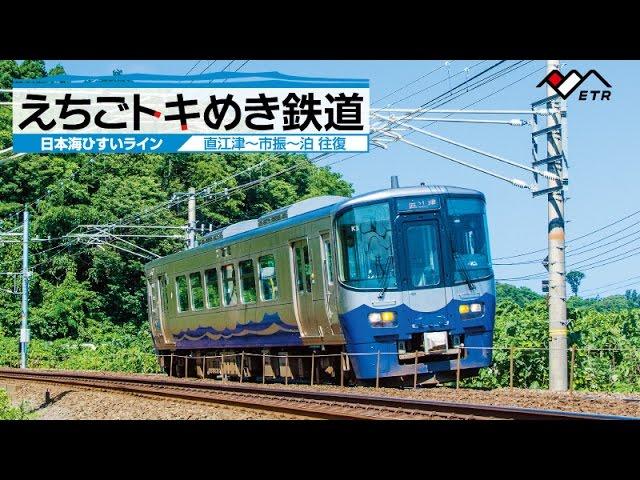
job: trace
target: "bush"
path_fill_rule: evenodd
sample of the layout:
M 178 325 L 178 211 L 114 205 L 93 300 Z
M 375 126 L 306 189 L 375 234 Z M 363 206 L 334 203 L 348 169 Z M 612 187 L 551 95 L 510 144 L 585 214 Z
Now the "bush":
M 29 345 L 29 367 L 81 370 L 95 370 L 152 373 L 161 371 L 155 356 L 150 334 L 146 327 L 136 327 L 130 324 L 118 325 L 107 323 L 100 324 L 94 323 L 82 329 L 78 338 L 72 338 L 52 340 L 32 339 Z M 17 338 L 0 337 L 0 365 L 5 366 L 18 367 L 20 360 Z
M 6 391 L 0 388 L 0 420 L 24 420 L 33 418 L 35 416 L 28 411 L 27 405 L 24 401 L 17 407 L 13 407 L 11 404 L 10 399 Z

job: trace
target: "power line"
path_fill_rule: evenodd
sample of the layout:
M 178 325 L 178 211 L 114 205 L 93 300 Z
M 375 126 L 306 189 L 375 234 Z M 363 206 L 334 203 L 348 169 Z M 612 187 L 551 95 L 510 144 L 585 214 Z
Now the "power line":
M 185 75 L 186 76 L 188 76 L 202 61 L 203 60 L 198 60 L 189 70 Z
M 234 73 L 239 71 L 242 68 L 248 63 L 251 61 L 249 60 L 247 60 L 239 66 L 239 67 L 234 70 Z M 228 79 L 229 78 L 225 78 L 222 83 L 225 83 Z
M 231 60 L 223 69 L 218 72 L 219 73 L 225 72 L 226 70 L 231 64 L 235 62 L 235 60 Z M 213 81 L 213 79 L 212 78 L 209 82 L 210 85 Z
M 618 290 L 622 288 L 625 288 L 639 285 L 640 283 L 640 282 L 631 282 L 631 283 L 619 286 L 614 288 L 601 291 L 596 293 L 597 297 L 598 296 L 605 293 L 615 291 L 613 290 Z
M 487 62 L 487 60 L 483 60 L 469 66 L 455 74 L 447 78 L 434 83 L 427 86 L 408 95 L 389 104 L 388 103 L 388 107 L 394 106 L 403 101 L 413 97 L 445 82 L 460 75 L 466 71 L 468 71 L 473 68 Z
M 606 246 L 614 244 L 626 239 L 631 238 L 628 242 L 619 245 L 612 249 L 600 252 L 594 256 L 588 257 L 570 265 L 573 270 L 580 265 L 580 264 L 596 258 L 607 253 L 613 252 L 621 247 L 631 244 L 640 238 L 640 230 L 639 230 L 614 241 L 606 243 L 602 245 L 576 253 L 569 253 L 565 256 L 570 257 L 576 255 L 580 255 L 600 249 Z M 543 259 L 536 259 L 528 261 L 505 263 L 494 263 L 494 265 L 499 265 L 503 266 L 510 265 L 518 265 L 538 263 L 543 261 Z M 619 233 L 625 229 L 616 232 Z M 586 245 L 590 245 L 596 242 L 594 242 Z
M 574 238 L 566 242 L 568 244 L 582 239 L 606 229 L 636 215 L 640 213 L 640 209 L 630 214 L 604 226 L 594 230 L 588 232 L 584 234 Z M 506 259 L 515 258 L 545 251 L 548 249 L 544 248 L 542 249 L 534 250 L 514 255 L 494 258 L 493 260 L 502 260 Z
M 516 62 L 497 72 L 492 73 L 488 78 L 480 79 L 475 83 L 470 83 L 505 62 L 501 60 L 488 67 L 479 73 L 425 103 L 411 113 L 389 122 L 382 130 L 389 130 L 398 125 L 398 122 L 405 121 L 409 121 L 414 117 L 428 112 L 428 109 L 432 109 L 440 107 L 468 93 L 510 73 L 514 70 L 531 62 L 529 61 L 522 65 L 522 60 Z M 456 91 L 461 89 L 470 82 L 465 91 Z M 437 101 L 441 102 L 436 105 L 432 104 Z M 413 133 L 408 133 L 405 137 L 410 135 Z M 436 123 L 432 122 L 428 126 Z M 474 102 L 472 105 L 479 102 Z
M 567 257 L 577 255 L 579 256 L 592 251 L 600 249 L 606 246 L 614 244 L 631 237 L 636 234 L 631 241 L 619 245 L 613 249 L 601 252 L 596 255 L 601 255 L 610 252 L 628 244 L 631 243 L 639 238 L 638 233 L 640 233 L 640 229 L 628 235 L 624 236 L 617 240 L 600 245 L 590 249 L 585 250 L 581 252 L 567 254 Z M 591 258 L 596 258 L 595 257 L 590 257 L 585 260 L 587 260 Z M 580 262 L 584 261 L 584 260 L 580 260 Z
M 440 70 L 446 66 L 446 62 L 423 75 L 393 91 L 382 97 L 378 99 L 371 104 L 372 106 L 378 104 L 383 100 L 395 94 L 424 79 L 428 77 L 434 73 Z
M 203 74 L 204 73 L 210 68 L 218 61 L 216 60 L 211 60 L 208 65 L 207 64 L 203 70 L 199 72 L 199 74 Z
M 623 283 L 627 282 L 631 280 L 640 279 L 640 275 L 636 275 L 638 276 L 633 276 L 622 280 L 610 283 L 596 287 L 588 289 L 582 290 L 581 293 L 582 293 L 601 290 L 604 288 Z M 623 287 L 619 287 L 617 288 L 621 288 Z
M 464 106 L 461 110 L 464 110 L 481 102 L 506 89 L 531 76 L 536 73 L 545 68 L 544 66 L 533 71 L 502 87 L 497 89 L 481 98 L 470 103 Z M 362 152 L 359 152 L 342 159 L 332 162 L 324 166 L 329 166 L 337 164 L 355 157 L 362 154 Z M 374 148 L 383 148 L 375 144 L 374 144 Z M 336 155 L 336 153 L 332 153 L 328 156 Z M 449 114 L 445 118 L 450 116 L 453 114 Z M 483 63 L 487 61 L 485 61 L 477 63 Z M 453 77 L 457 75 L 451 76 Z

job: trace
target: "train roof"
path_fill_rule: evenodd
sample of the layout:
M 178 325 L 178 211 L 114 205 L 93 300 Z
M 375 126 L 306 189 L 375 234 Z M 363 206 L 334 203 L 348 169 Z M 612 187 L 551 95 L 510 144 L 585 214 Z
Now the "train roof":
M 435 185 L 426 185 L 422 186 L 405 187 L 389 189 L 384 189 L 353 197 L 342 203 L 336 208 L 335 213 L 339 211 L 358 204 L 385 200 L 391 198 L 422 195 L 435 195 L 439 194 L 454 195 L 463 195 L 480 196 L 484 199 L 484 194 L 476 190 L 459 187 Z
M 390 198 L 421 195 L 434 195 L 438 194 L 484 196 L 480 191 L 458 187 L 433 185 L 429 186 L 405 187 L 379 190 L 349 198 L 340 196 L 320 196 L 306 199 L 288 206 L 269 212 L 256 219 L 242 221 L 216 230 L 206 235 L 203 239 L 203 243 L 196 248 L 176 253 L 153 260 L 145 265 L 151 267 L 160 265 L 206 251 L 228 245 L 233 241 L 244 240 L 262 235 L 282 228 L 304 223 L 319 218 L 336 213 L 346 208 L 359 204 L 385 200 Z

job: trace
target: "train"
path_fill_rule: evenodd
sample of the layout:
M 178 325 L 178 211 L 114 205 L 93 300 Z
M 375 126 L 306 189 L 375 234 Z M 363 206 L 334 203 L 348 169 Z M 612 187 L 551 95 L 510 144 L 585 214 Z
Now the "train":
M 314 197 L 211 232 L 196 247 L 153 260 L 145 265 L 150 329 L 161 366 L 171 375 L 228 376 L 271 380 L 315 378 L 318 382 L 342 379 L 365 384 L 373 382 L 435 384 L 477 375 L 481 368 L 491 366 L 496 297 L 484 193 L 467 188 L 432 185 L 400 187 L 392 183 L 392 187 L 348 198 L 333 195 Z

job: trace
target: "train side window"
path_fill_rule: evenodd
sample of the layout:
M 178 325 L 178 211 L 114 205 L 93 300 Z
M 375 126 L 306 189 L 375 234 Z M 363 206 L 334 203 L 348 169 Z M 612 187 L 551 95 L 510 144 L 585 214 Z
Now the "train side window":
M 332 252 L 332 248 L 330 238 L 323 236 L 322 240 L 323 244 L 324 254 L 324 258 L 328 283 L 328 284 L 332 285 L 334 282 L 334 268 Z
M 307 292 L 311 292 L 312 278 L 312 268 L 310 256 L 309 249 L 308 245 L 304 245 L 303 250 L 304 265 L 305 283 Z
M 183 312 L 189 310 L 189 292 L 187 280 L 185 275 L 181 275 L 176 278 L 176 292 L 178 300 L 177 304 L 179 312 Z
M 253 260 L 246 260 L 239 262 L 240 275 L 241 297 L 243 303 L 256 303 L 256 290 Z
M 297 283 L 298 291 L 302 291 L 311 292 L 312 278 L 311 280 L 312 269 L 309 252 L 308 245 L 301 246 L 295 246 L 296 267 Z
M 217 274 L 216 268 L 205 270 L 205 280 L 207 292 L 207 307 L 211 309 L 212 308 L 216 308 L 220 306 L 220 299 Z
M 166 314 L 168 310 L 168 282 L 166 274 L 161 275 L 163 276 L 158 277 L 159 286 L 160 290 L 161 305 L 161 309 L 164 314 Z
M 274 255 L 270 254 L 258 258 L 259 268 L 260 284 L 261 300 L 266 301 L 278 300 L 278 288 Z
M 297 291 L 304 291 L 304 269 L 302 257 L 301 247 L 297 246 L 295 248 L 296 271 L 296 275 Z
M 223 302 L 225 306 L 229 306 L 237 304 L 236 280 L 235 275 L 235 268 L 233 264 L 229 264 L 222 267 L 222 274 L 223 296 Z
M 190 274 L 190 281 L 192 304 L 192 309 L 196 311 L 204 309 L 204 292 L 202 280 L 202 276 L 200 272 L 195 272 Z

